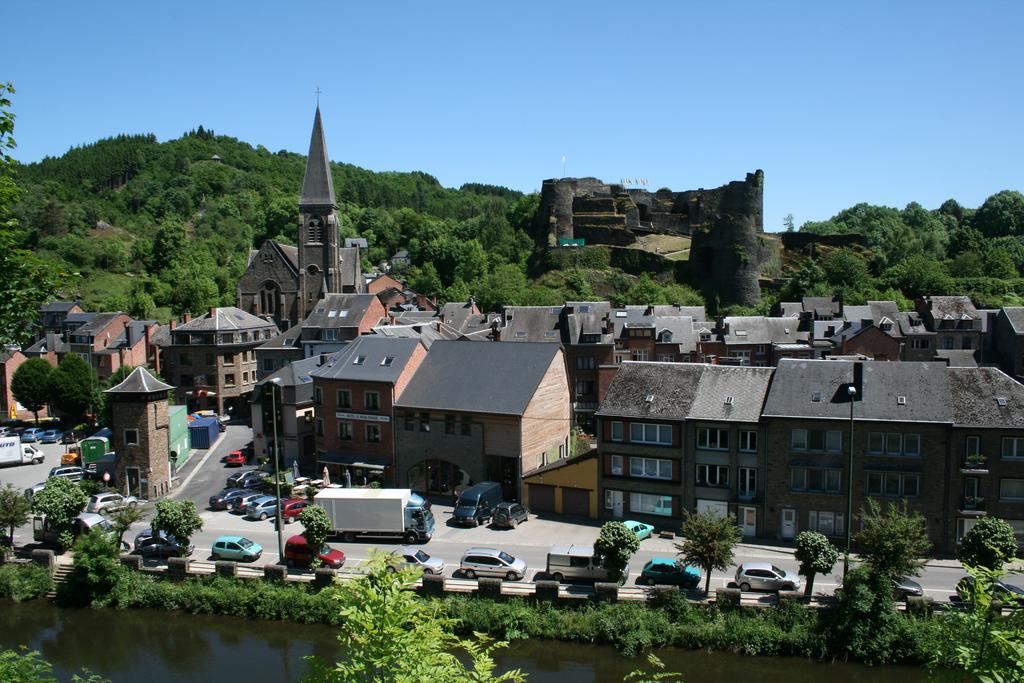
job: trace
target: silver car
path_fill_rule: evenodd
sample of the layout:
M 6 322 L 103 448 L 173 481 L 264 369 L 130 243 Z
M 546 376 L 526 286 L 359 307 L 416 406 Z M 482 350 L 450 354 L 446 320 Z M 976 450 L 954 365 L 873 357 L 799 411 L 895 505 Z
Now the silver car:
M 123 496 L 118 493 L 109 492 L 96 494 L 91 496 L 86 507 L 86 511 L 92 513 L 100 513 L 113 512 L 124 507 L 134 507 L 138 505 L 138 501 L 136 497 L 132 496 Z
M 785 570 L 769 563 L 743 563 L 736 569 L 735 582 L 742 591 L 758 590 L 775 591 L 785 590 L 790 591 L 799 590 L 801 586 L 801 580 L 799 575 Z
M 245 518 L 252 519 L 265 520 L 270 517 L 276 515 L 277 503 L 277 498 L 272 496 L 260 496 L 248 504 L 245 509 L 246 511 Z
M 466 550 L 460 564 L 460 569 L 465 577 L 471 579 L 481 576 L 489 576 L 503 578 L 510 581 L 520 580 L 526 576 L 527 566 L 523 560 L 515 558 L 507 553 L 491 548 L 474 547 Z
M 420 568 L 426 574 L 441 575 L 448 566 L 442 559 L 430 556 L 422 550 L 411 546 L 404 546 L 396 549 L 393 554 L 396 558 L 399 565 L 407 568 L 412 567 Z

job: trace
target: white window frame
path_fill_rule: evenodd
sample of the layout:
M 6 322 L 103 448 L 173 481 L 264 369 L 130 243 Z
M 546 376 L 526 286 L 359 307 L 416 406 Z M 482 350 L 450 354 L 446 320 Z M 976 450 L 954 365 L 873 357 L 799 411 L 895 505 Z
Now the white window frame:
M 673 463 L 672 460 L 640 457 L 635 456 L 630 458 L 630 477 L 669 480 L 672 478 L 672 467 Z
M 667 425 L 654 423 L 634 422 L 630 424 L 630 442 L 657 445 L 672 445 L 672 429 L 671 425 Z
M 1003 437 L 1001 441 L 1001 455 L 1002 459 L 1012 459 L 1010 460 L 1024 459 L 1024 437 Z M 1009 454 L 1006 446 L 1010 445 Z
M 610 457 L 610 471 L 612 475 L 623 475 L 624 471 L 624 458 L 622 455 L 612 454 Z
M 635 492 L 631 492 L 629 496 L 629 509 L 631 513 L 671 517 L 672 515 L 672 496 L 659 494 L 650 494 Z
M 757 494 L 757 468 L 751 467 L 742 467 L 738 467 L 737 484 L 737 495 L 742 499 L 746 500 L 753 499 Z
M 883 455 L 885 451 L 885 432 L 870 432 L 868 436 L 868 445 L 867 452 L 872 455 Z
M 631 359 L 634 361 L 638 361 L 643 362 L 648 361 L 649 357 L 648 349 L 635 348 L 637 349 L 631 349 Z
M 999 501 L 1017 502 L 1024 501 L 1024 478 L 1015 478 L 1008 477 L 1000 479 L 999 494 Z M 1017 484 L 1019 484 L 1020 488 L 1016 495 L 1005 495 L 1004 486 L 1011 482 Z
M 125 445 L 139 445 L 139 429 L 125 429 L 123 435 Z M 132 439 L 129 438 L 129 433 L 134 433 L 134 438 Z
M 624 433 L 623 426 L 623 422 L 619 421 L 612 421 L 610 425 L 610 440 L 616 442 L 622 442 Z
M 695 468 L 695 485 L 716 488 L 727 488 L 729 484 L 729 467 L 725 465 L 698 463 Z

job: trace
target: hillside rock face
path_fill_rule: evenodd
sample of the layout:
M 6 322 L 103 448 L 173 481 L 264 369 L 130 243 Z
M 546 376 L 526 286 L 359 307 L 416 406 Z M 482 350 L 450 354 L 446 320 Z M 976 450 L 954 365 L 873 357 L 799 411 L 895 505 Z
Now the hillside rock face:
M 644 234 L 665 234 L 692 237 L 688 279 L 708 296 L 717 296 L 721 304 L 755 305 L 760 299 L 758 273 L 765 254 L 758 237 L 763 231 L 763 172 L 758 170 L 741 181 L 734 181 L 718 188 L 675 192 L 664 188 L 655 192 L 605 183 L 595 177 L 548 179 L 543 182 L 539 208 L 534 223 L 535 237 L 539 243 L 554 247 L 565 239 L 583 239 L 588 244 L 628 246 Z

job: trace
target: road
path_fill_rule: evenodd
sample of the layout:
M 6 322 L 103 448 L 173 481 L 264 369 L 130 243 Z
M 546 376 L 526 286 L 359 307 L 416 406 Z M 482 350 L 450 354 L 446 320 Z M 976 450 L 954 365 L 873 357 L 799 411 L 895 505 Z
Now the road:
M 445 575 L 452 576 L 464 551 L 471 546 L 496 547 L 524 560 L 529 568 L 526 579 L 542 578 L 548 549 L 555 544 L 592 544 L 598 535 L 599 523 L 589 520 L 573 523 L 552 516 L 548 518 L 531 515 L 530 521 L 513 530 L 500 530 L 487 527 L 460 528 L 450 525 L 451 506 L 435 502 L 433 509 L 437 525 L 433 539 L 422 547 L 427 553 L 441 557 L 449 564 Z M 208 510 L 208 497 L 222 488 L 226 477 L 238 469 L 225 466 L 220 460 L 230 451 L 240 448 L 253 437 L 248 427 L 231 425 L 211 451 L 197 451 L 179 472 L 175 497 L 194 501 L 204 521 L 204 529 L 193 538 L 196 559 L 210 559 L 210 550 L 216 537 L 223 534 L 242 535 L 262 545 L 265 551 L 258 565 L 278 561 L 277 538 L 273 521 L 251 521 L 233 513 Z M 966 574 L 958 563 L 944 560 L 929 562 L 918 581 L 932 598 L 943 601 L 953 595 L 955 583 Z M 49 469 L 58 464 L 63 445 L 40 446 L 46 455 L 45 463 L 0 469 L 0 485 L 9 482 L 22 489 L 44 480 Z M 799 568 L 789 548 L 742 543 L 736 550 L 736 562 L 770 562 L 783 569 L 794 572 Z M 677 553 L 672 540 L 654 537 L 644 540 L 630 564 L 632 584 L 644 563 L 654 557 L 674 557 Z M 346 554 L 348 568 L 368 558 L 374 548 L 390 552 L 399 545 L 386 542 L 332 543 Z M 840 564 L 832 574 L 815 577 L 815 593 L 831 594 L 838 584 L 842 569 Z M 730 584 L 736 572 L 712 572 L 711 590 Z M 31 543 L 31 526 L 24 526 L 14 535 L 18 544 Z M 283 540 L 302 531 L 298 523 L 284 526 Z M 147 524 L 141 523 L 125 536 L 128 541 Z

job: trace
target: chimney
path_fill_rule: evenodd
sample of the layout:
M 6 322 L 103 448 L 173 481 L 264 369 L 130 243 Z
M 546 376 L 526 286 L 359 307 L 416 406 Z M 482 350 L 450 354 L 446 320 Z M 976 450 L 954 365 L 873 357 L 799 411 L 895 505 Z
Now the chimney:
M 323 366 L 326 362 L 329 355 L 329 354 L 325 353 L 321 353 L 320 356 L 318 366 Z
M 177 324 L 177 320 L 171 319 L 169 323 L 169 327 L 171 331 L 175 330 Z
M 653 305 L 649 304 L 648 304 L 645 310 L 644 314 L 645 316 L 649 316 L 654 314 L 654 309 Z
M 183 323 L 187 323 L 191 322 L 192 318 L 191 312 L 187 311 L 186 311 L 183 316 Z
M 864 401 L 863 365 L 863 362 L 859 361 L 855 361 L 853 364 L 853 385 L 856 389 L 857 392 L 853 399 L 859 401 Z
M 390 314 L 389 315 L 389 324 L 391 325 L 395 325 L 396 323 L 396 316 L 392 313 Z
M 210 306 L 209 311 L 209 316 L 212 320 L 216 318 L 217 307 Z

